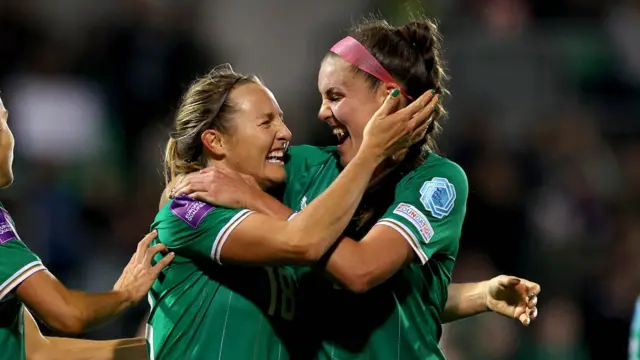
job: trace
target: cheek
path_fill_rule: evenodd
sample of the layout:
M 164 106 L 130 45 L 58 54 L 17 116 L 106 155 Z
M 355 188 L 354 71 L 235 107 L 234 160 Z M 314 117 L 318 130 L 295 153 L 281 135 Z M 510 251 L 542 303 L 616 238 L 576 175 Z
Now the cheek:
M 338 104 L 334 106 L 332 110 L 338 121 L 344 124 L 349 130 L 352 137 L 357 137 L 361 135 L 367 123 L 371 116 L 367 108 L 360 107 L 356 101 L 343 100 Z

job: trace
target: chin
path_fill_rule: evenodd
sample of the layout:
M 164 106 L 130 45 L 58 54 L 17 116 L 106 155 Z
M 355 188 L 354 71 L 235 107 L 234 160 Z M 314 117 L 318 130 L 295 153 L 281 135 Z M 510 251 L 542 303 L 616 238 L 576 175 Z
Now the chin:
M 353 159 L 355 156 L 355 152 L 350 149 L 349 150 L 342 152 L 344 151 L 339 151 L 339 153 L 340 161 L 343 166 L 347 166 Z
M 13 184 L 14 179 L 13 174 L 9 174 L 11 175 L 5 175 L 1 177 L 0 178 L 0 188 L 6 188 Z
M 264 190 L 275 187 L 284 183 L 286 179 L 286 174 L 283 167 L 280 171 L 269 171 L 263 178 L 259 183 Z

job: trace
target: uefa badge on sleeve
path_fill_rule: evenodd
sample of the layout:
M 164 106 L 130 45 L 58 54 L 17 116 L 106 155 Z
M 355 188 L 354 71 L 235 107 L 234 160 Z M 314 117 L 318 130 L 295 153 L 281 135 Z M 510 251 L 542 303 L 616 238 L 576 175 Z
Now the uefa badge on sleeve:
M 430 211 L 435 218 L 440 219 L 448 215 L 453 209 L 456 197 L 455 187 L 445 178 L 435 177 L 433 179 L 424 183 L 420 190 L 421 195 L 420 200 L 426 209 Z

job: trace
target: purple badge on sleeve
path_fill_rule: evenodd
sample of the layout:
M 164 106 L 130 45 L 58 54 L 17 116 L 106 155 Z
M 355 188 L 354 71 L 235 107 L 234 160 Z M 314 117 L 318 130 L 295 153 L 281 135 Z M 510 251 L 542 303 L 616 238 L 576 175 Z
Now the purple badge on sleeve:
M 10 219 L 10 215 L 4 209 L 0 209 L 0 244 L 3 244 L 11 240 L 18 239 L 18 236 L 14 227 Z
M 170 206 L 170 210 L 178 217 L 195 229 L 206 215 L 215 208 L 211 205 L 189 197 L 185 195 L 174 198 Z

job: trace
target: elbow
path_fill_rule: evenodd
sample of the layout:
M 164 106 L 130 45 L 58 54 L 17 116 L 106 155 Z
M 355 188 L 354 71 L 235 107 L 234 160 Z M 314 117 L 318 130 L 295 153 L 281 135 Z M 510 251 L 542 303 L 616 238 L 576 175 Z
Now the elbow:
M 367 292 L 374 287 L 372 284 L 372 282 L 362 278 L 356 278 L 344 284 L 346 288 L 347 289 L 352 292 L 356 294 L 363 294 Z
M 346 289 L 356 294 L 363 294 L 375 287 L 375 282 L 373 272 L 365 269 L 360 269 L 353 267 L 346 272 L 339 280 Z
M 290 237 L 288 243 L 288 250 L 297 264 L 310 265 L 318 262 L 327 250 L 327 247 L 322 245 L 320 241 L 308 241 L 313 237 L 302 233 L 297 235 Z

